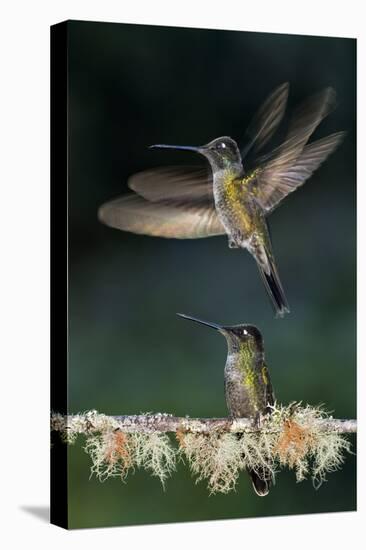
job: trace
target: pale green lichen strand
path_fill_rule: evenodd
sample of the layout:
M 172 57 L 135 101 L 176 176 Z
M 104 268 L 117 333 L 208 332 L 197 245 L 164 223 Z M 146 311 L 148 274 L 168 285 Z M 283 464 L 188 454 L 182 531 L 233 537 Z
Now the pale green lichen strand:
M 228 433 L 222 434 L 198 434 L 188 433 L 183 436 L 180 447 L 180 456 L 187 459 L 192 471 L 197 477 L 196 482 L 207 479 L 210 493 L 220 492 L 227 493 L 234 488 L 242 465 L 241 450 L 241 445 L 236 435 Z

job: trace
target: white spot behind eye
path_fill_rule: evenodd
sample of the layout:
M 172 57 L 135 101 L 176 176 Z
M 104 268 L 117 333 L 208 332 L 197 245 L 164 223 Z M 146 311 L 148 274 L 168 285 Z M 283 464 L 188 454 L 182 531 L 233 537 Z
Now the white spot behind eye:
M 226 148 L 226 144 L 222 142 L 221 145 L 222 148 Z
M 245 329 L 244 328 L 243 333 L 244 335 L 248 335 L 248 331 Z

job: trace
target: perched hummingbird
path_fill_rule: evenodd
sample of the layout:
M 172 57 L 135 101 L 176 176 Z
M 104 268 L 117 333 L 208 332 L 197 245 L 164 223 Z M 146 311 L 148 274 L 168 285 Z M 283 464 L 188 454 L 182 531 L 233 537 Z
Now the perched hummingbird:
M 208 322 L 183 314 L 177 314 L 181 317 L 214 328 L 224 335 L 227 341 L 228 351 L 224 373 L 225 385 L 225 395 L 230 417 L 235 418 L 252 418 L 254 424 L 258 424 L 261 416 L 270 413 L 275 400 L 268 369 L 265 363 L 263 339 L 259 330 L 254 326 L 245 324 L 230 326 L 224 326 Z M 267 496 L 270 487 L 272 478 L 270 471 L 261 472 L 260 476 L 253 470 L 248 470 L 254 489 L 258 496 Z
M 153 145 L 152 148 L 167 148 L 198 152 L 208 160 L 211 170 L 200 170 L 195 167 L 180 166 L 148 170 L 134 175 L 129 180 L 128 185 L 135 193 L 122 196 L 101 206 L 99 210 L 99 219 L 107 225 L 126 231 L 169 238 L 200 238 L 224 234 L 228 236 L 229 247 L 247 249 L 255 259 L 260 273 L 277 315 L 281 317 L 290 310 L 279 278 L 272 249 L 267 217 L 282 201 L 290 193 L 303 184 L 338 145 L 344 136 L 344 132 L 338 132 L 308 144 L 308 140 L 321 121 L 335 106 L 335 91 L 331 88 L 326 88 L 303 103 L 295 112 L 289 123 L 287 133 L 283 142 L 269 153 L 250 161 L 248 154 L 251 150 L 257 154 L 273 136 L 283 118 L 288 96 L 288 82 L 278 87 L 266 100 L 247 129 L 247 146 L 241 151 L 233 139 L 226 136 L 217 138 L 202 146 Z

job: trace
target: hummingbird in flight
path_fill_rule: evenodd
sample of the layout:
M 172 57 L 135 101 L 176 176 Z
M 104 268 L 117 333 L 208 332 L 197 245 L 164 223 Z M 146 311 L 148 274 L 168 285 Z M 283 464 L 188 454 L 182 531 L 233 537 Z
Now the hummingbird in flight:
M 263 415 L 270 414 L 275 401 L 274 395 L 269 373 L 265 362 L 263 338 L 259 330 L 254 326 L 245 324 L 226 326 L 204 321 L 184 314 L 178 314 L 180 317 L 208 326 L 217 330 L 227 339 L 228 352 L 224 371 L 225 389 L 225 395 L 230 418 L 248 418 L 253 420 L 253 424 L 257 425 Z M 259 472 L 248 470 L 256 494 L 260 496 L 267 496 L 272 482 L 272 475 L 269 469 Z M 242 433 L 237 435 L 242 438 Z
M 131 176 L 128 181 L 128 186 L 133 192 L 103 204 L 98 211 L 99 220 L 109 226 L 134 233 L 176 239 L 201 238 L 227 234 L 229 248 L 247 249 L 254 258 L 277 317 L 282 317 L 290 310 L 280 279 L 273 252 L 267 217 L 291 193 L 301 186 L 336 148 L 344 137 L 345 132 L 338 132 L 309 143 L 309 139 L 322 120 L 334 109 L 336 100 L 334 90 L 329 87 L 310 97 L 296 109 L 289 121 L 287 131 L 282 142 L 264 155 L 262 150 L 271 139 L 283 120 L 288 97 L 289 85 L 285 82 L 269 96 L 254 117 L 246 132 L 246 145 L 241 151 L 233 138 L 227 136 L 219 137 L 202 146 L 152 145 L 151 148 L 174 149 L 198 153 L 207 159 L 209 167 L 203 170 L 196 167 L 174 166 L 147 170 Z

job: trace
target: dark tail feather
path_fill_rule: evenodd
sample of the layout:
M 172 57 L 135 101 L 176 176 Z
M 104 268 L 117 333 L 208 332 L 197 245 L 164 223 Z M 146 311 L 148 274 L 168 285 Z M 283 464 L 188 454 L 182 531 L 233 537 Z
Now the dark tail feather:
M 264 479 L 260 478 L 256 472 L 252 470 L 248 470 L 248 472 L 251 478 L 252 482 L 253 488 L 257 495 L 262 497 L 268 495 L 271 484 L 271 482 L 270 475 Z
M 290 310 L 283 290 L 278 274 L 276 267 L 273 261 L 268 258 L 269 273 L 267 273 L 262 266 L 258 262 L 258 267 L 261 275 L 268 294 L 270 297 L 275 310 L 276 316 L 281 317 L 290 312 Z

